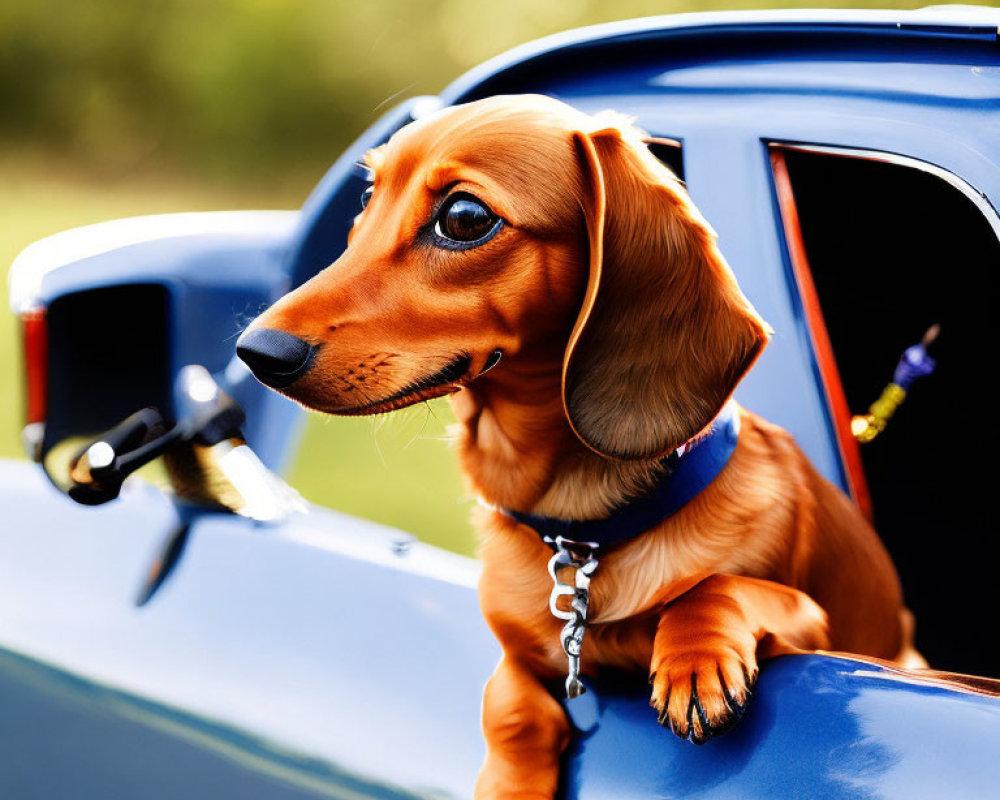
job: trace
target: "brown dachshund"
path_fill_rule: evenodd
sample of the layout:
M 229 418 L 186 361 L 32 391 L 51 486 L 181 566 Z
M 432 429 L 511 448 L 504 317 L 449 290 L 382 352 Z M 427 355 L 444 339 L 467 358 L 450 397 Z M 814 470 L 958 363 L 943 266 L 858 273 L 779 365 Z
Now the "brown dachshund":
M 586 116 L 548 97 L 511 95 L 450 108 L 407 126 L 365 158 L 373 180 L 342 257 L 263 314 L 241 338 L 240 352 L 261 379 L 308 407 L 340 415 L 376 414 L 452 394 L 459 459 L 469 483 L 488 506 L 476 512 L 482 539 L 481 607 L 505 654 L 485 690 L 483 717 L 488 753 L 476 790 L 476 798 L 553 798 L 570 726 L 545 684 L 566 674 L 559 627 L 548 608 L 550 550 L 534 531 L 498 508 L 576 521 L 602 518 L 664 480 L 664 457 L 704 434 L 767 342 L 768 329 L 740 291 L 706 224 L 675 177 L 647 149 L 638 130 L 616 115 Z M 585 674 L 606 665 L 648 671 L 659 720 L 679 735 L 700 743 L 738 719 L 751 693 L 759 659 L 779 653 L 829 648 L 919 665 L 895 570 L 874 531 L 851 502 L 816 472 L 787 433 L 741 409 L 738 446 L 717 478 L 675 514 L 602 557 L 591 587 L 590 621 L 581 656 Z

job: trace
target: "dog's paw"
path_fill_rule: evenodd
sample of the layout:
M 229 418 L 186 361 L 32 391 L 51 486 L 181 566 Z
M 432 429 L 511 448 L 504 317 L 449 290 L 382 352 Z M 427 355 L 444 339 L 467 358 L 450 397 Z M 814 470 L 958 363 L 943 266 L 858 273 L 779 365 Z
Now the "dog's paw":
M 727 730 L 742 717 L 750 700 L 757 677 L 757 666 L 754 658 L 742 659 L 734 655 L 720 656 L 709 654 L 685 654 L 654 663 L 650 681 L 653 686 L 650 705 L 658 711 L 658 721 L 681 738 L 700 744 Z

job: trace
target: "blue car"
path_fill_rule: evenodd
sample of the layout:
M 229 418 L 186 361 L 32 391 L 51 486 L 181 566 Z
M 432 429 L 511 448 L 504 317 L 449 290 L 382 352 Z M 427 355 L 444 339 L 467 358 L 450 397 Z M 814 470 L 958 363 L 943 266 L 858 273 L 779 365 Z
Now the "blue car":
M 543 92 L 591 113 L 613 107 L 659 138 L 653 152 L 685 180 L 751 301 L 778 333 L 737 394 L 741 403 L 792 432 L 822 474 L 848 492 L 875 523 L 900 571 L 921 651 L 940 672 L 919 676 L 846 655 L 790 655 L 765 664 L 751 708 L 733 730 L 698 748 L 657 725 L 644 675 L 604 674 L 566 707 L 576 732 L 562 772 L 564 798 L 1000 798 L 1000 689 L 995 617 L 999 544 L 994 482 L 998 432 L 988 412 L 1000 275 L 1000 11 L 957 6 L 906 12 L 802 11 L 676 16 L 618 23 L 562 34 L 512 51 L 469 72 L 436 96 L 410 99 L 381 118 L 338 159 L 299 212 L 194 213 L 114 221 L 59 234 L 25 249 L 10 273 L 11 301 L 23 327 L 28 405 L 24 443 L 41 466 L 0 460 L 0 794 L 4 798 L 469 798 L 484 751 L 479 725 L 480 692 L 500 653 L 478 612 L 476 561 L 421 544 L 405 533 L 319 507 L 296 512 L 297 499 L 275 475 L 291 457 L 302 411 L 255 382 L 233 354 L 234 311 L 263 307 L 337 259 L 365 183 L 356 161 L 402 126 L 438 108 L 499 93 Z M 851 432 L 852 413 L 864 413 L 891 376 L 900 353 L 936 323 L 938 371 L 918 384 L 878 438 L 862 446 Z M 218 497 L 180 485 L 178 461 L 222 446 L 243 514 L 227 513 Z M 149 462 L 164 464 L 171 491 L 129 473 Z M 110 437 L 122 459 L 93 445 Z M 82 467 L 103 479 L 83 486 Z

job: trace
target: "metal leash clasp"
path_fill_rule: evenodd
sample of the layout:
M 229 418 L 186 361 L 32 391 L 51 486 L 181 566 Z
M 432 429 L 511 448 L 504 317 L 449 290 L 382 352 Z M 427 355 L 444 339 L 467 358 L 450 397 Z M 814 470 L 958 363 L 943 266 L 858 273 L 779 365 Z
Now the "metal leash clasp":
M 599 544 L 591 542 L 578 542 L 557 535 L 554 539 L 546 537 L 544 541 L 555 550 L 548 563 L 548 571 L 553 581 L 549 602 L 549 608 L 554 617 L 566 621 L 560 633 L 561 646 L 568 659 L 568 670 L 565 684 L 566 696 L 571 699 L 582 695 L 586 690 L 580 679 L 580 657 L 586 626 L 589 603 L 589 589 L 591 577 L 598 567 L 598 561 L 595 555 Z M 574 569 L 573 583 L 563 583 L 558 572 L 565 569 Z M 570 598 L 568 608 L 559 605 L 562 597 Z

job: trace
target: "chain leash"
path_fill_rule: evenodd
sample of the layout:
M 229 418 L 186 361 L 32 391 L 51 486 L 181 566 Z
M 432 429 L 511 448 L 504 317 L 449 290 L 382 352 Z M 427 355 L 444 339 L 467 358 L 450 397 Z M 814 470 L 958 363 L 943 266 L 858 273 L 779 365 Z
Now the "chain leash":
M 598 560 L 595 555 L 599 544 L 592 542 L 578 542 L 558 536 L 554 539 L 547 537 L 543 540 L 555 551 L 548 563 L 548 571 L 553 581 L 549 602 L 550 612 L 558 619 L 566 621 L 560 633 L 561 646 L 568 659 L 567 677 L 565 683 L 566 696 L 571 699 L 582 695 L 586 690 L 580 679 L 580 657 L 586 626 L 590 596 L 589 591 L 591 577 L 598 567 Z M 565 583 L 560 579 L 559 572 L 566 569 L 574 569 L 572 583 Z M 564 597 L 570 598 L 567 609 L 559 600 Z

